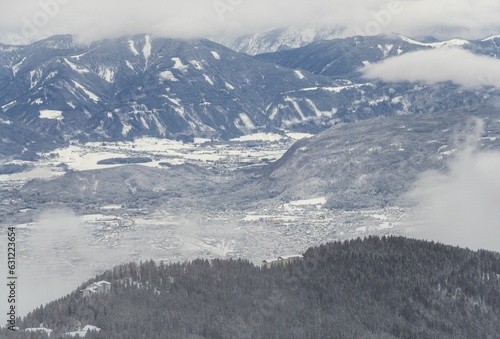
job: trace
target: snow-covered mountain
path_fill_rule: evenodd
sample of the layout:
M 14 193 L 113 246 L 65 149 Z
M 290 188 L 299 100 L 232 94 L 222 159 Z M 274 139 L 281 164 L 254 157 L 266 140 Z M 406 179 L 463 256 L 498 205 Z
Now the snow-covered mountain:
M 498 120 L 498 107 L 484 107 L 477 111 L 459 110 L 378 118 L 349 124 L 340 124 L 318 134 L 312 138 L 304 139 L 296 143 L 277 161 L 256 171 L 254 181 L 234 195 L 239 196 L 256 197 L 260 199 L 272 197 L 287 201 L 327 196 L 327 206 L 331 208 L 350 209 L 382 207 L 402 203 L 401 197 L 410 190 L 420 174 L 428 170 L 446 171 L 449 160 L 461 146 L 457 144 L 457 131 L 462 131 L 471 116 L 483 118 L 485 125 L 485 130 L 477 145 L 478 149 L 496 150 L 500 149 L 500 120 Z
M 145 34 L 95 42 L 89 46 L 78 46 L 72 36 L 56 36 L 25 46 L 0 45 L 0 112 L 3 125 L 27 130 L 34 135 L 31 140 L 0 139 L 2 154 L 16 153 L 15 148 L 26 148 L 36 140 L 49 139 L 59 142 L 73 139 L 86 140 L 128 140 L 141 136 L 189 140 L 194 137 L 229 138 L 259 131 L 287 130 L 316 133 L 340 122 L 349 122 L 381 116 L 438 111 L 477 105 L 491 96 L 478 91 L 466 91 L 450 83 L 431 86 L 411 83 L 391 84 L 363 79 L 358 67 L 395 55 L 431 47 L 399 37 L 359 37 L 316 42 L 301 48 L 253 57 L 232 50 L 208 40 L 187 41 L 152 37 Z M 481 54 L 495 55 L 496 38 L 466 45 Z
M 316 41 L 323 40 L 329 40 L 338 37 L 342 30 L 341 28 L 329 27 L 313 25 L 306 25 L 302 26 L 292 26 L 285 28 L 281 28 L 259 33 L 251 34 L 235 37 L 231 37 L 220 40 L 220 43 L 236 51 L 251 55 L 255 55 L 264 53 L 268 53 L 301 47 Z
M 421 42 L 413 39 L 398 35 L 382 35 L 374 37 L 358 36 L 346 38 L 314 42 L 300 48 L 279 51 L 275 53 L 268 53 L 257 56 L 258 58 L 291 68 L 306 70 L 315 74 L 333 77 L 347 77 L 353 80 L 361 75 L 358 71 L 363 66 L 381 61 L 387 58 L 396 56 L 415 51 L 447 47 L 459 47 L 473 52 L 477 54 L 500 58 L 500 37 L 491 37 L 486 39 L 470 41 L 462 39 L 455 39 L 444 41 Z
M 219 137 L 237 136 L 262 128 L 287 128 L 303 124 L 323 124 L 332 119 L 337 107 L 343 105 L 335 91 L 321 91 L 301 90 L 311 88 L 336 88 L 349 83 L 308 74 L 304 74 L 241 54 L 207 40 L 185 41 L 166 39 L 153 39 L 148 34 L 120 39 L 101 41 L 85 47 L 75 45 L 72 36 L 57 36 L 26 46 L 0 46 L 1 77 L 0 103 L 3 113 L 12 123 L 19 123 L 37 132 L 83 139 L 120 139 L 143 135 L 173 138 L 190 136 Z M 296 101 L 308 102 L 297 110 Z

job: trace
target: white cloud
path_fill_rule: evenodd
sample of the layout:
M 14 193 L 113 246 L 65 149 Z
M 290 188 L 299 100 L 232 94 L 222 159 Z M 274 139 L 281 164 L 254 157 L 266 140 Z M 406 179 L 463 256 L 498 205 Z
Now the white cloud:
M 491 86 L 500 87 L 500 60 L 490 57 L 477 55 L 471 52 L 457 48 L 451 48 L 446 47 L 441 48 L 418 51 L 387 59 L 379 63 L 365 66 L 361 70 L 366 78 L 375 79 L 380 79 L 387 82 L 423 82 L 429 84 L 434 84 L 442 82 L 450 81 L 467 88 L 474 88 L 484 86 Z
M 364 34 L 368 35 L 395 32 L 415 37 L 432 35 L 442 39 L 459 36 L 466 38 L 478 38 L 499 32 L 500 3 L 496 0 L 443 0 L 438 2 L 431 0 L 405 0 L 399 1 L 377 0 L 354 0 L 349 2 L 337 0 L 312 0 L 308 1 L 288 0 L 194 0 L 187 1 L 157 0 L 130 1 L 64 0 L 14 1 L 7 2 L 3 0 L 2 9 L 0 13 L 0 33 L 14 33 L 38 38 L 56 33 L 70 33 L 79 35 L 86 41 L 123 35 L 148 32 L 158 35 L 174 37 L 219 37 L 229 34 L 251 33 L 284 26 L 317 23 L 346 27 L 345 35 Z
M 500 231 L 500 181 L 497 176 L 500 171 L 500 152 L 482 152 L 477 149 L 476 143 L 483 131 L 481 120 L 475 120 L 471 122 L 467 134 L 463 139 L 461 148 L 449 164 L 449 173 L 442 173 L 434 171 L 425 172 L 417 182 L 409 197 L 418 202 L 421 211 L 414 218 L 414 222 L 417 226 L 410 232 L 414 236 L 453 245 L 458 245 L 475 249 L 485 249 L 500 251 L 499 235 Z

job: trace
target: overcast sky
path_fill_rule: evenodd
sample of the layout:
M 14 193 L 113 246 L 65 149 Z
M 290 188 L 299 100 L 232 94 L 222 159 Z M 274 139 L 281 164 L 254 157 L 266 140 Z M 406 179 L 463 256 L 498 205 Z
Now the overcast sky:
M 395 32 L 414 37 L 433 36 L 440 38 L 462 37 L 467 38 L 480 38 L 499 33 L 500 0 L 408 0 L 395 2 L 380 0 L 300 0 L 190 0 L 184 1 L 162 0 L 150 0 L 134 1 L 112 0 L 99 1 L 93 0 L 0 0 L 0 32 L 4 35 L 9 33 L 28 38 L 39 38 L 58 33 L 69 33 L 79 35 L 86 41 L 137 33 L 152 33 L 157 35 L 175 37 L 200 37 L 217 38 L 229 34 L 238 34 L 259 32 L 282 26 L 312 24 L 322 24 L 345 27 L 344 35 L 364 34 L 369 35 Z

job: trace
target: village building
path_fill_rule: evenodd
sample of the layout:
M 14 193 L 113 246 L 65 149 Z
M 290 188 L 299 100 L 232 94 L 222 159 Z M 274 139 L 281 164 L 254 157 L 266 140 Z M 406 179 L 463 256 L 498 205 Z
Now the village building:
M 262 263 L 262 267 L 269 268 L 279 265 L 279 260 L 277 259 L 264 259 Z
M 281 256 L 277 259 L 279 260 L 281 264 L 288 264 L 302 260 L 303 260 L 303 255 L 297 254 L 298 255 L 293 255 Z
M 289 255 L 281 256 L 276 259 L 269 259 L 263 260 L 262 265 L 262 267 L 269 268 L 274 267 L 280 265 L 285 265 L 293 263 L 298 261 L 303 260 L 303 255 L 299 254 L 295 255 Z
M 110 283 L 106 281 L 99 281 L 87 286 L 84 290 L 80 290 L 80 294 L 84 297 L 88 297 L 93 294 L 110 293 L 111 289 L 111 283 Z

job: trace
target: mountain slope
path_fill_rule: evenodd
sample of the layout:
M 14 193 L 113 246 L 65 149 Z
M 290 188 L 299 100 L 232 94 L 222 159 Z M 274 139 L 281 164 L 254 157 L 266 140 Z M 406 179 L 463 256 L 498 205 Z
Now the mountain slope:
M 498 58 L 500 54 L 500 37 L 493 37 L 489 39 L 471 41 L 456 39 L 445 41 L 421 42 L 398 35 L 381 35 L 379 36 L 357 36 L 326 41 L 317 41 L 302 47 L 270 53 L 262 54 L 256 57 L 293 69 L 303 69 L 315 74 L 339 78 L 348 78 L 352 79 L 360 77 L 359 69 L 368 63 L 372 64 L 388 58 L 416 51 L 437 48 L 460 47 L 478 54 Z
M 77 46 L 71 36 L 55 36 L 27 46 L 0 46 L 0 108 L 7 119 L 38 134 L 48 134 L 62 139 L 99 140 L 123 140 L 145 135 L 166 138 L 189 139 L 194 136 L 203 137 L 228 138 L 260 130 L 283 129 L 315 133 L 339 122 L 348 122 L 380 116 L 447 110 L 481 103 L 496 94 L 464 90 L 452 84 L 425 86 L 414 84 L 387 84 L 376 81 L 367 83 L 356 70 L 365 62 L 375 62 L 392 55 L 427 47 L 400 39 L 397 46 L 393 38 L 359 37 L 314 43 L 304 48 L 254 57 L 235 52 L 208 40 L 188 41 L 154 38 L 148 34 L 96 42 L 89 46 Z M 484 47 L 482 51 L 492 53 L 493 49 Z M 293 68 L 307 69 L 310 73 Z M 483 44 L 495 43 L 493 39 Z
M 28 46 L 4 46 L 0 48 L 2 86 L 0 90 L 0 105 L 8 118 L 25 125 L 36 132 L 47 132 L 67 138 L 94 139 L 122 139 L 142 135 L 173 138 L 187 136 L 228 137 L 241 135 L 257 129 L 283 128 L 294 124 L 315 123 L 320 125 L 331 120 L 340 101 L 333 92 L 298 91 L 292 98 L 287 93 L 303 88 L 320 87 L 337 87 L 339 83 L 330 79 L 310 75 L 305 77 L 293 71 L 237 53 L 208 40 L 186 41 L 167 39 L 155 39 L 146 34 L 133 37 L 95 42 L 89 47 L 75 46 L 71 36 L 55 36 Z M 299 109 L 295 109 L 295 101 L 308 101 Z
M 402 195 L 409 190 L 420 174 L 427 170 L 446 171 L 448 159 L 462 146 L 456 143 L 457 134 L 462 132 L 469 118 L 474 116 L 485 120 L 485 132 L 477 147 L 497 150 L 500 149 L 500 126 L 497 107 L 483 107 L 477 111 L 453 111 L 393 117 L 382 117 L 354 123 L 337 125 L 311 138 L 302 140 L 293 145 L 279 160 L 254 172 L 254 181 L 235 191 L 234 196 L 244 196 L 251 200 L 259 200 L 271 197 L 286 201 L 328 196 L 328 207 L 347 209 L 370 207 L 380 207 L 397 203 Z

